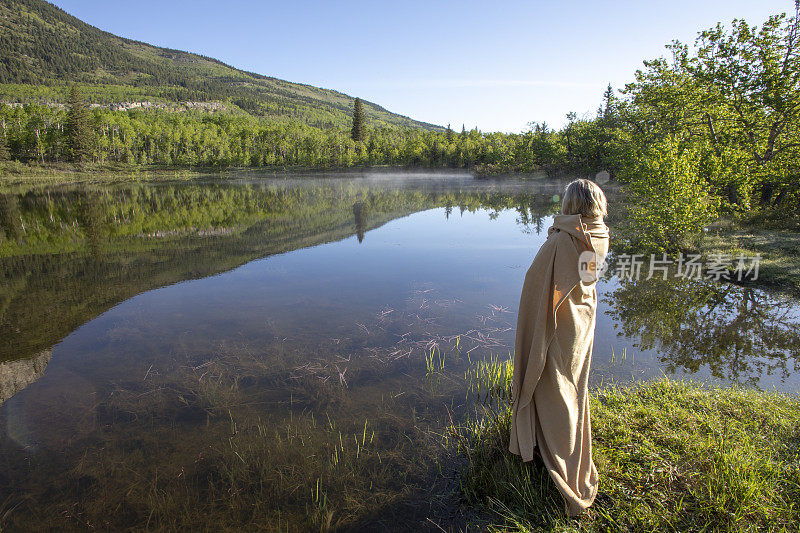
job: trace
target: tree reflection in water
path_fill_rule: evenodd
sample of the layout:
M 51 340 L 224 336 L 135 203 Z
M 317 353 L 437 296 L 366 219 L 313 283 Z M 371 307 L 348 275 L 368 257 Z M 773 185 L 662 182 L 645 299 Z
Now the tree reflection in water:
M 550 201 L 549 190 L 544 193 L 431 190 L 425 187 L 377 189 L 354 180 L 292 187 L 266 182 L 255 185 L 205 184 L 173 184 L 66 187 L 0 196 L 0 339 L 0 362 L 26 358 L 48 349 L 81 325 L 138 293 L 185 280 L 217 274 L 262 257 L 354 236 L 362 243 L 365 233 L 387 222 L 420 211 L 447 205 L 456 206 L 462 211 L 515 209 L 521 227 L 540 222 L 558 207 Z
M 464 376 L 486 357 L 502 358 L 513 346 L 514 309 L 524 273 L 560 204 L 552 198 L 563 185 L 549 182 L 508 188 L 481 181 L 479 189 L 436 181 L 408 188 L 375 188 L 357 180 L 311 181 L 300 184 L 162 184 L 69 188 L 0 197 L 0 401 L 0 493 L 14 494 L 10 528 L 63 529 L 64 510 L 107 529 L 192 529 L 194 517 L 230 528 L 279 528 L 291 518 L 302 530 L 319 529 L 303 495 L 315 494 L 338 517 L 388 516 L 384 509 L 409 495 L 409 507 L 397 507 L 397 517 L 410 520 L 408 509 L 424 507 L 441 427 L 466 410 Z M 750 289 L 677 279 L 603 285 L 623 332 L 665 352 L 662 369 L 694 371 L 708 364 L 716 375 L 752 383 L 763 371 L 785 376 L 797 360 L 796 318 L 790 303 Z M 136 295 L 171 284 L 177 285 L 114 308 Z M 223 273 L 249 263 L 248 267 L 202 282 L 178 283 Z M 364 240 L 364 235 L 389 222 L 408 218 Z M 433 349 L 439 363 L 432 373 L 424 361 Z
M 782 381 L 800 368 L 800 319 L 791 299 L 758 290 L 710 280 L 669 277 L 665 280 L 655 277 L 648 280 L 619 280 L 617 288 L 604 296 L 617 329 L 626 337 L 639 340 L 638 345 L 645 350 L 658 349 L 666 373 L 682 371 L 692 374 L 706 366 L 714 377 L 747 385 L 756 385 L 763 375 L 774 375 Z

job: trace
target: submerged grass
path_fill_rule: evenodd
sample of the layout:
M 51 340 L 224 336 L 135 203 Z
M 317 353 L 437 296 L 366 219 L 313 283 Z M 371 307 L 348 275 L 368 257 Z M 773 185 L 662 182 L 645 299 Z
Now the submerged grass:
M 145 367 L 129 380 L 119 382 L 113 392 L 96 406 L 96 431 L 62 449 L 41 449 L 36 455 L 14 446 L 3 448 L 11 452 L 0 456 L 0 469 L 14 486 L 14 498 L 0 505 L 0 531 L 86 530 L 210 530 L 325 531 L 353 527 L 369 515 L 412 496 L 430 467 L 427 439 L 413 405 L 391 397 L 375 398 L 373 410 L 360 410 L 342 384 L 312 378 L 297 382 L 286 378 L 286 370 L 276 369 L 276 360 L 284 357 L 290 364 L 291 354 L 264 359 L 241 352 L 217 357 L 198 365 L 173 363 L 174 367 Z M 277 393 L 271 385 L 274 380 L 284 385 Z
M 455 303 L 451 300 L 431 300 L 420 291 L 404 310 L 385 310 L 337 338 L 298 335 L 292 340 L 268 332 L 256 341 L 228 341 L 210 348 L 204 340 L 180 336 L 168 353 L 154 343 L 151 351 L 113 359 L 122 366 L 104 369 L 112 378 L 105 387 L 98 386 L 80 412 L 85 427 L 50 431 L 45 417 L 32 416 L 15 436 L 0 437 L 0 531 L 145 530 L 168 531 L 248 531 L 411 530 L 466 522 L 456 501 L 455 464 L 443 461 L 441 431 L 464 414 L 465 406 L 452 400 L 462 397 L 464 367 L 486 347 L 498 345 L 500 315 L 486 326 L 447 336 L 434 322 L 436 309 Z M 42 394 L 30 413 L 47 412 L 62 399 L 61 386 Z M 6 424 L 6 410 L 0 412 L 0 424 Z
M 478 418 L 465 425 L 452 428 L 450 435 L 467 464 L 461 475 L 461 490 L 467 501 L 490 511 L 496 531 L 604 531 L 608 530 L 647 531 L 722 531 L 745 530 L 795 531 L 800 527 L 800 401 L 797 397 L 736 387 L 714 388 L 701 384 L 664 379 L 623 387 L 610 387 L 594 392 L 591 397 L 594 458 L 601 476 L 598 497 L 593 506 L 577 519 L 566 518 L 562 499 L 540 462 L 525 463 L 507 451 L 511 409 L 506 400 L 485 409 Z

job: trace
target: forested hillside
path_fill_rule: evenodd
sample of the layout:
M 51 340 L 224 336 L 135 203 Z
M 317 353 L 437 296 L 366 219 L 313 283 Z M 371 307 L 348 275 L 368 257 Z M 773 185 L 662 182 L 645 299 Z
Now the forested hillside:
M 632 241 L 645 248 L 674 252 L 695 246 L 707 225 L 724 215 L 800 222 L 800 3 L 792 15 L 778 14 L 756 27 L 740 19 L 700 32 L 692 46 L 675 41 L 667 47 L 667 56 L 646 61 L 621 92 L 609 86 L 596 113 L 567 115 L 567 122 L 560 130 L 532 121 L 529 131 L 519 134 L 431 128 L 388 113 L 366 102 L 353 128 L 354 100 L 344 95 L 242 72 L 200 56 L 161 49 L 115 37 L 86 25 L 41 0 L 0 0 L 0 61 L 5 81 L 27 82 L 41 78 L 43 85 L 0 83 L 0 101 L 12 94 L 26 105 L 0 105 L 0 158 L 20 161 L 8 167 L 69 162 L 93 165 L 160 165 L 190 167 L 298 167 L 333 168 L 380 165 L 475 168 L 482 174 L 520 172 L 569 177 L 592 176 L 602 171 L 628 185 Z M 174 105 L 122 110 L 86 105 L 100 101 L 122 101 L 136 97 L 139 101 L 157 99 Z M 216 99 L 219 109 L 189 105 Z M 65 105 L 41 105 L 52 98 Z
M 89 25 L 42 0 L 0 0 L 0 102 L 64 102 L 68 84 L 80 83 L 88 101 L 98 103 L 138 101 L 171 102 L 196 102 L 217 101 L 228 102 L 228 108 L 243 111 L 253 116 L 282 121 L 299 121 L 322 128 L 348 125 L 354 99 L 342 93 L 242 71 L 211 58 L 176 50 L 161 48 L 116 36 Z M 366 116 L 373 125 L 433 129 L 437 127 L 391 113 L 376 104 L 364 102 Z

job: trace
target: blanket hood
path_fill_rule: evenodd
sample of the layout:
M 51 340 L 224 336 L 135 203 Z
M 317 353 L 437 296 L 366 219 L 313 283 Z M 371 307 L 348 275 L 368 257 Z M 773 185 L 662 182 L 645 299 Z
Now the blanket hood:
M 609 236 L 608 229 L 601 217 L 585 217 L 578 214 L 574 215 L 554 215 L 553 224 L 548 231 L 548 236 L 557 231 L 563 231 L 576 238 L 586 241 L 589 246 L 593 248 L 591 241 L 586 237 L 589 236 L 595 239 L 607 239 Z

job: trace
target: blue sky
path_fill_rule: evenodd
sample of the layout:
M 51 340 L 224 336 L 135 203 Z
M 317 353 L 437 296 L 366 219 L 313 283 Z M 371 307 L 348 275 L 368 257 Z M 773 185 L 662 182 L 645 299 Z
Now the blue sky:
M 274 1 L 140 0 L 133 2 L 98 0 L 54 0 L 55 4 L 74 16 L 114 34 L 172 48 L 200 53 L 249 71 L 333 89 L 383 105 L 386 109 L 422 120 L 460 129 L 462 123 L 486 131 L 524 131 L 529 121 L 545 121 L 554 126 L 562 125 L 566 112 L 594 113 L 609 82 L 617 89 L 630 81 L 643 60 L 664 55 L 664 45 L 675 39 L 692 43 L 698 31 L 738 17 L 760 25 L 770 14 L 794 11 L 792 0 L 705 0 L 572 2 L 540 1 L 517 2 L 427 1 Z

